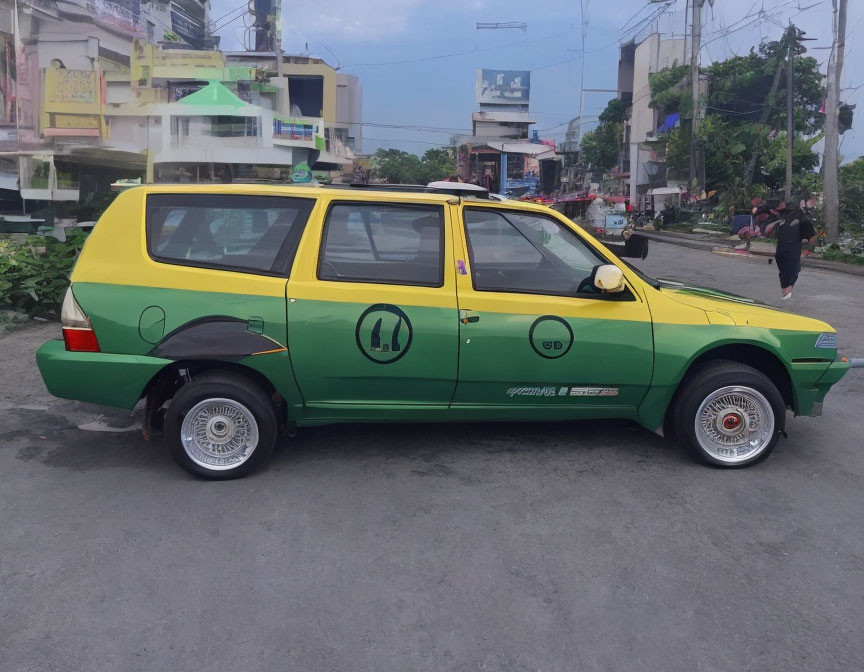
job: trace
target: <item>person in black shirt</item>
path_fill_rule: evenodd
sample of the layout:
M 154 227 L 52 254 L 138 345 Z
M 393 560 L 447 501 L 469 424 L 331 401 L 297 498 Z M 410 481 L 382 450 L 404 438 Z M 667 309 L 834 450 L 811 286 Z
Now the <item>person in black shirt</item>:
M 803 243 L 812 242 L 815 238 L 816 233 L 809 217 L 802 207 L 785 208 L 778 219 L 766 228 L 766 235 L 775 234 L 777 241 L 775 257 L 778 269 L 783 300 L 788 300 L 792 298 L 793 288 L 798 278 L 801 266 L 801 258 Z

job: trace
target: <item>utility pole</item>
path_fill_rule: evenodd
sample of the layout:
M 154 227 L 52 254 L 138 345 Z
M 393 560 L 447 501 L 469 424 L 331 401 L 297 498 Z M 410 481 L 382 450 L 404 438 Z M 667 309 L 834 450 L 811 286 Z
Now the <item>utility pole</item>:
M 839 186 L 838 182 L 839 162 L 838 149 L 839 139 L 838 128 L 839 94 L 845 47 L 846 19 L 848 0 L 840 0 L 834 3 L 835 27 L 833 46 L 828 63 L 825 132 L 825 145 L 823 161 L 824 195 L 824 218 L 828 241 L 832 243 L 836 242 L 839 234 Z
M 273 34 L 274 49 L 277 63 L 277 76 L 280 81 L 280 86 L 278 96 L 278 108 L 280 113 L 284 115 L 290 115 L 289 104 L 288 87 L 287 82 L 284 78 L 284 60 L 282 48 L 282 13 L 281 0 L 274 0 L 272 8 Z
M 797 31 L 790 21 L 788 33 L 786 80 L 786 111 L 787 123 L 786 146 L 786 159 L 785 200 L 787 204 L 792 200 L 792 169 L 794 132 L 793 111 L 794 55 Z
M 690 76 L 692 91 L 692 108 L 690 167 L 690 193 L 698 195 L 704 191 L 704 177 L 702 168 L 704 164 L 703 149 L 698 137 L 700 109 L 699 54 L 701 47 L 701 15 L 705 0 L 692 0 L 692 26 Z

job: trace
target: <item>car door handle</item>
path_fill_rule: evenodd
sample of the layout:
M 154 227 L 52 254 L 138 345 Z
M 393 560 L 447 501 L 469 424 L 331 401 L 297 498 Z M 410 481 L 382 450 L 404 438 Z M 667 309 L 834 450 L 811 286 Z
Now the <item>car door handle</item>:
M 473 311 L 465 309 L 467 310 L 459 310 L 459 319 L 463 324 L 474 323 L 478 322 L 480 318 L 480 315 Z

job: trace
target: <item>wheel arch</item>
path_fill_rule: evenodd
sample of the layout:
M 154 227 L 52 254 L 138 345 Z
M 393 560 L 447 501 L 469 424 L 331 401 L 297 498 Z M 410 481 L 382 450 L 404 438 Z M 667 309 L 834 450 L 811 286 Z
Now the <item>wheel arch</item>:
M 776 386 L 782 397 L 785 405 L 789 408 L 795 409 L 795 396 L 790 373 L 780 357 L 771 349 L 763 344 L 748 342 L 730 342 L 722 344 L 714 344 L 693 357 L 686 367 L 667 406 L 664 416 L 664 428 L 671 427 L 669 419 L 680 391 L 688 379 L 702 366 L 713 361 L 729 361 L 749 366 L 763 373 Z
M 288 403 L 267 376 L 257 370 L 234 361 L 207 359 L 181 359 L 167 365 L 154 375 L 142 391 L 142 399 L 146 400 L 142 429 L 145 439 L 161 425 L 158 412 L 166 402 L 173 398 L 179 389 L 196 377 L 206 372 L 222 372 L 241 376 L 258 386 L 272 399 L 277 418 L 281 425 L 286 424 Z

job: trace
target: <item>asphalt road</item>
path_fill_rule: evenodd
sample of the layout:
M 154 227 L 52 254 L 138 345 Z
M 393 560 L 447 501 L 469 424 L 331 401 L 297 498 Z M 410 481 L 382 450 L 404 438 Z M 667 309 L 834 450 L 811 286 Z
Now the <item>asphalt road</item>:
M 824 417 L 789 419 L 788 435 L 768 461 L 748 470 L 723 471 L 695 465 L 677 447 L 625 423 L 349 426 L 305 430 L 277 454 L 270 468 L 244 480 L 220 483 L 197 481 L 176 468 L 158 442 L 145 443 L 124 414 L 48 396 L 31 357 L 39 342 L 58 333 L 57 325 L 41 325 L 0 339 L 0 668 L 3 672 L 174 671 L 590 671 L 597 670 L 728 671 L 858 670 L 864 659 L 864 450 L 864 372 L 851 372 L 828 397 Z M 653 242 L 645 270 L 778 301 L 776 267 Z M 804 270 L 791 308 L 833 323 L 848 354 L 864 356 L 864 278 Z

